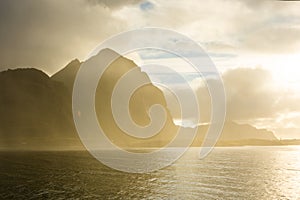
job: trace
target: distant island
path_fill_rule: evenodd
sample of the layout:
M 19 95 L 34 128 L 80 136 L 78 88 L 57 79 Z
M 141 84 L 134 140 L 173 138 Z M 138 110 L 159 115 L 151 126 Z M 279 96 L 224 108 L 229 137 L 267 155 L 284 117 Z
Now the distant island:
M 0 72 L 0 150 L 83 150 L 84 148 L 77 134 L 73 120 L 72 111 L 72 92 L 74 81 L 77 73 L 82 63 L 76 59 L 69 63 L 66 67 L 50 77 L 40 70 L 32 68 L 8 70 Z M 134 68 L 139 68 L 134 62 L 121 56 L 108 67 L 99 83 L 96 94 L 96 110 L 99 121 L 109 134 L 107 136 L 118 145 L 125 148 L 146 147 L 161 147 L 167 144 L 179 127 L 175 125 L 169 112 L 167 114 L 167 120 L 165 126 L 157 136 L 155 136 L 148 141 L 136 139 L 124 134 L 116 125 L 112 117 L 110 105 L 110 100 L 113 88 L 117 80 L 125 73 Z M 274 133 L 265 129 L 259 129 L 247 124 L 239 124 L 231 121 L 227 121 L 217 146 L 238 146 L 253 145 L 257 146 L 270 145 L 300 145 L 300 140 L 278 140 L 274 135 Z M 146 112 L 152 104 L 159 103 L 167 109 L 166 101 L 161 90 L 152 84 L 150 84 L 141 88 L 135 93 L 130 105 L 130 110 L 133 118 L 139 125 L 145 125 L 149 123 L 149 118 Z M 203 140 L 209 125 L 204 126 L 199 126 L 198 134 L 191 146 L 201 146 Z M 117 53 L 109 49 L 106 49 L 99 52 L 99 56 L 104 56 Z M 147 80 L 150 78 L 145 73 L 140 71 L 138 75 Z

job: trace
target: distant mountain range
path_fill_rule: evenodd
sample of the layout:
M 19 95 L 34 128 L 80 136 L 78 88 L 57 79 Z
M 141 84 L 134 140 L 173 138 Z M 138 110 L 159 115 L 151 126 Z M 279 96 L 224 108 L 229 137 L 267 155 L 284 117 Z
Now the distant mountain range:
M 82 63 L 76 59 L 71 62 L 64 68 L 51 77 L 39 70 L 33 68 L 9 70 L 0 72 L 0 149 L 51 149 L 55 150 L 72 149 L 83 149 L 75 128 L 72 115 L 72 94 L 73 84 L 77 73 Z M 121 76 L 131 70 L 137 68 L 139 69 L 136 75 L 143 79 L 150 81 L 148 76 L 137 67 L 134 62 L 123 57 L 119 57 L 107 68 L 99 82 L 96 94 L 96 109 L 99 122 L 109 138 L 115 143 L 122 147 L 153 147 L 164 146 L 173 138 L 179 127 L 175 125 L 169 112 L 167 112 L 167 118 L 165 126 L 157 135 L 152 137 L 148 140 L 135 138 L 125 134 L 120 130 L 114 121 L 110 106 L 112 93 L 114 86 Z M 147 111 L 152 104 L 160 104 L 167 109 L 167 105 L 162 91 L 153 85 L 149 84 L 138 89 L 134 94 L 130 102 L 130 113 L 134 121 L 141 125 L 147 125 L 150 121 Z M 258 129 L 249 125 L 242 125 L 232 122 L 226 122 L 219 144 L 237 144 L 231 141 L 249 141 L 258 140 L 279 142 L 273 133 L 264 129 Z M 201 126 L 197 137 L 194 142 L 194 146 L 200 146 L 208 126 Z M 99 52 L 98 56 L 105 56 L 117 53 L 108 49 Z

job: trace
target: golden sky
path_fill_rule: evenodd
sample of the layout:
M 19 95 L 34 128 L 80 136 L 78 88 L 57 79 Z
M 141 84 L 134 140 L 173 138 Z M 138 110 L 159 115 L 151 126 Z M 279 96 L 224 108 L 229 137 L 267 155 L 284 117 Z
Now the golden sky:
M 213 0 L 205 1 L 189 0 L 185 1 L 157 0 L 64 0 L 60 1 L 44 0 L 26 0 L 22 1 L 12 0 L 1 0 L 0 5 L 0 70 L 19 67 L 35 67 L 41 69 L 51 75 L 63 67 L 71 60 L 75 58 L 83 60 L 95 46 L 108 37 L 119 32 L 147 26 L 167 28 L 177 31 L 188 36 L 199 43 L 209 54 L 216 65 L 223 75 L 228 101 L 228 117 L 233 120 L 252 124 L 256 126 L 273 130 L 278 137 L 289 138 L 300 138 L 300 75 L 300 2 L 291 1 L 239 0 Z M 153 61 L 175 65 L 184 73 L 187 71 L 184 64 L 180 64 L 176 58 L 148 57 L 141 55 L 132 55 L 137 63 Z M 192 82 L 197 84 L 197 80 L 190 80 Z M 202 90 L 199 86 L 196 90 Z

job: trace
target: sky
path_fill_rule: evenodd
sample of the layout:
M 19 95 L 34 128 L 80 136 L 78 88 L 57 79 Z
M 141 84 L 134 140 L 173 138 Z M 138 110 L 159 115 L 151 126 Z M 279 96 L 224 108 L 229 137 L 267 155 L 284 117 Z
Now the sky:
M 228 104 L 228 119 L 243 123 L 248 123 L 260 128 L 272 129 L 279 138 L 300 138 L 300 75 L 300 2 L 295 1 L 237 0 L 211 0 L 205 1 L 189 0 L 185 1 L 157 0 L 57 0 L 1 0 L 0 5 L 0 70 L 21 67 L 33 67 L 38 68 L 50 75 L 64 67 L 67 63 L 76 58 L 82 60 L 101 42 L 113 35 L 121 32 L 144 27 L 159 27 L 171 29 L 189 37 L 201 45 L 208 53 L 221 73 L 225 84 Z M 186 67 L 177 58 L 147 57 L 139 55 L 132 55 L 136 62 L 155 62 L 171 64 L 186 72 Z M 196 78 L 190 81 L 196 84 L 196 89 L 200 94 L 203 89 Z

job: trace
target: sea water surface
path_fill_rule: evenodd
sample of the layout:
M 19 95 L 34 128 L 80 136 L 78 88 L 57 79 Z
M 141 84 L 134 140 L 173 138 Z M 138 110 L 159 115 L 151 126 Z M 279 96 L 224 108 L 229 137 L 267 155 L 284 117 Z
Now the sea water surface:
M 0 152 L 0 199 L 128 199 L 235 199 L 300 199 L 300 146 L 281 146 L 279 147 L 228 147 L 216 148 L 209 156 L 202 160 L 198 159 L 199 149 L 193 147 L 179 160 L 172 165 L 152 173 L 142 174 L 135 174 L 120 172 L 105 166 L 84 151 L 38 152 Z

